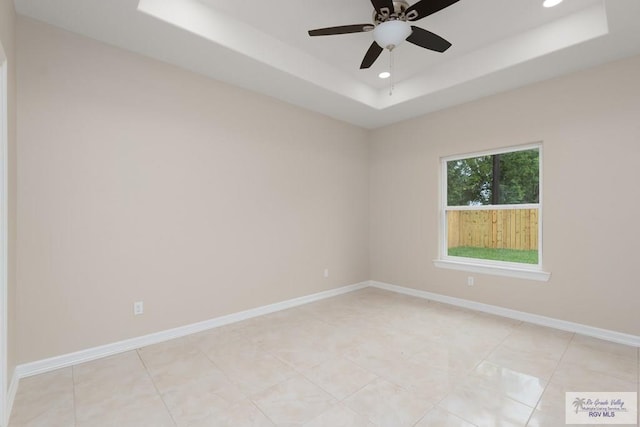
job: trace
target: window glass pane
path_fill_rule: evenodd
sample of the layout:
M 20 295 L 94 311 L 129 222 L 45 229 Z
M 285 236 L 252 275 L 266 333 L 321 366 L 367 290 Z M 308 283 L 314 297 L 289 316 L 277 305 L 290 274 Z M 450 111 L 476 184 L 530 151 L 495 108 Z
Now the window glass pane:
M 492 204 L 530 204 L 539 202 L 539 149 L 519 151 L 501 154 L 493 156 L 494 158 L 498 157 L 499 161 L 494 163 L 494 174 L 499 175 L 499 184 L 494 191 L 493 199 L 497 199 L 497 203 Z
M 447 211 L 447 247 L 449 256 L 453 256 L 531 264 L 538 264 L 538 231 L 539 209 L 520 209 Z
M 530 204 L 539 202 L 539 149 L 534 149 L 448 161 L 447 166 L 447 206 L 469 206 L 515 204 Z
M 470 158 L 450 161 L 447 162 L 447 200 L 448 206 L 460 206 L 483 205 L 490 204 L 491 196 L 492 168 L 492 156 L 482 156 Z

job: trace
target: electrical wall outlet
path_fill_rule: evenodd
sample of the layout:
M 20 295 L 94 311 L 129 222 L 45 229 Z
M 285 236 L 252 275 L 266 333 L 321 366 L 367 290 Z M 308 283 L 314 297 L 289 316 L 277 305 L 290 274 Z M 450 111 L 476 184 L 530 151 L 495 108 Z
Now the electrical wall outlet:
M 475 280 L 473 276 L 468 276 L 467 284 L 471 287 L 474 286 L 475 282 Z
M 144 312 L 144 305 L 143 301 L 136 301 L 138 302 L 134 302 L 133 311 L 134 311 L 134 315 L 139 316 L 137 315 L 142 315 Z
M 323 276 L 324 274 L 324 278 L 328 278 L 329 276 L 329 270 L 330 269 L 326 268 L 324 270 Z

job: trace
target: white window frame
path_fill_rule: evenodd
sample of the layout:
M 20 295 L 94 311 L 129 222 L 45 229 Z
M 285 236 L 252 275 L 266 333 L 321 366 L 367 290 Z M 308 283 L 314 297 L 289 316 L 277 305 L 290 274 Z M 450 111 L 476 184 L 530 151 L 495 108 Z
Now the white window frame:
M 513 277 L 541 281 L 549 281 L 551 273 L 543 271 L 543 150 L 543 143 L 536 143 L 509 147 L 459 155 L 446 156 L 440 159 L 441 170 L 439 187 L 440 191 L 439 247 L 439 258 L 433 261 L 436 267 L 486 274 Z M 486 205 L 478 206 L 447 206 L 447 162 L 470 158 L 530 150 L 539 149 L 539 203 L 533 204 Z M 448 256 L 448 238 L 447 211 L 464 211 L 522 209 L 534 209 L 538 209 L 538 265 L 452 256 Z

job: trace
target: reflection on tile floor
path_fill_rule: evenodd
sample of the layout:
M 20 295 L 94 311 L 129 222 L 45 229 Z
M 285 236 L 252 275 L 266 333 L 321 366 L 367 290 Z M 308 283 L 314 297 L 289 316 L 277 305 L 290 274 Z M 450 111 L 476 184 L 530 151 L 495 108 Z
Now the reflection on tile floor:
M 78 427 L 247 426 L 362 427 L 533 426 L 553 427 L 564 425 L 565 391 L 638 391 L 638 349 L 370 288 L 80 365 L 21 380 L 9 427 Z

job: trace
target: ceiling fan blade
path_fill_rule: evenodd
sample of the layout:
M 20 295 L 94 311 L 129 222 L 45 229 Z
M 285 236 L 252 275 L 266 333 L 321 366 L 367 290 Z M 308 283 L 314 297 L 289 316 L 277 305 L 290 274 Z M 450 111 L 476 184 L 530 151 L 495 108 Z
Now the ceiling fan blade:
M 442 52 L 446 51 L 450 46 L 451 48 L 451 43 L 439 36 L 433 33 L 418 27 L 412 26 L 413 31 L 406 40 L 411 43 L 424 48 L 438 52 Z
M 376 12 L 383 14 L 385 8 L 386 10 L 387 8 L 387 14 L 390 14 L 394 12 L 394 8 L 393 1 L 391 0 L 371 0 L 371 2 Z
M 420 0 L 406 10 L 406 14 L 407 20 L 412 21 L 416 21 L 439 11 L 446 8 L 459 1 L 460 0 Z
M 308 31 L 310 36 L 320 36 L 333 35 L 354 33 L 365 32 L 370 31 L 374 29 L 374 25 L 370 24 L 354 24 L 356 25 L 351 25 L 331 27 L 324 28 L 312 30 Z
M 384 49 L 374 41 L 371 45 L 364 58 L 360 67 L 360 69 L 365 69 L 370 68 L 380 55 Z

